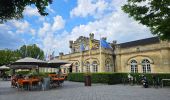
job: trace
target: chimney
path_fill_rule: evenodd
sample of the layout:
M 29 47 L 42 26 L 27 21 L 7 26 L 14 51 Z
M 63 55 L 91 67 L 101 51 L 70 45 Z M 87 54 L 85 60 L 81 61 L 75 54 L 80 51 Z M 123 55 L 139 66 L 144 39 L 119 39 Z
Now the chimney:
M 90 33 L 89 35 L 91 40 L 95 39 L 94 38 L 94 33 Z

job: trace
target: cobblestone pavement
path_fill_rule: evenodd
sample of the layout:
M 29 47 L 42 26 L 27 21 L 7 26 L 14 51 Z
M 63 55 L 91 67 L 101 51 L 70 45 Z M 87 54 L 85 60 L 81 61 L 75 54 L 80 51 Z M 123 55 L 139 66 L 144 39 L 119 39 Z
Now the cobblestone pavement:
M 90 87 L 85 87 L 83 83 L 75 82 L 68 82 L 66 81 L 62 87 L 60 87 L 46 91 L 19 91 L 15 88 L 11 88 L 10 86 L 10 82 L 8 81 L 0 81 L 0 100 L 170 100 L 170 88 L 164 87 L 166 88 L 157 88 L 159 89 L 153 88 L 142 88 L 141 86 L 117 85 L 110 85 L 96 84 L 92 84 L 92 86 Z

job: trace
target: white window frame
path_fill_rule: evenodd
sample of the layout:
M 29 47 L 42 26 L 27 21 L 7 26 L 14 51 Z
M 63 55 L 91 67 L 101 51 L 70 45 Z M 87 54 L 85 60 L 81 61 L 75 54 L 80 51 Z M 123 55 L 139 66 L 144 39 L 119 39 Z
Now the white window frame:
M 98 66 L 97 61 L 93 61 L 93 65 L 92 63 L 93 68 L 93 72 L 98 72 Z
M 142 69 L 143 73 L 151 73 L 151 64 L 149 60 L 148 59 L 144 59 L 143 61 L 142 59 Z
M 78 72 L 79 70 L 79 65 L 77 61 L 75 64 L 75 72 Z
M 130 65 L 130 69 L 131 73 L 138 73 L 138 68 L 137 61 L 135 60 L 131 60 Z
M 90 72 L 90 62 L 86 62 L 86 72 Z

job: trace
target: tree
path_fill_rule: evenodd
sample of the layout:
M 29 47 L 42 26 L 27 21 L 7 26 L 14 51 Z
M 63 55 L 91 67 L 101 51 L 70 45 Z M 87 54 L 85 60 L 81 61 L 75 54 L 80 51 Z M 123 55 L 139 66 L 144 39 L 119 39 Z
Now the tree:
M 46 6 L 47 6 L 52 3 L 52 0 L 0 0 L 0 23 L 3 23 L 7 21 L 8 20 L 14 19 L 18 19 L 23 18 L 23 14 L 22 14 L 24 10 L 27 5 L 35 5 L 37 7 L 38 11 L 41 14 L 39 15 L 45 16 L 49 14 L 46 11 L 45 13 Z
M 152 33 L 152 34 L 157 35 L 161 39 L 166 40 L 170 40 L 170 0 L 128 0 L 128 3 L 122 6 L 122 8 L 124 12 L 129 14 L 129 16 L 134 18 L 134 19 L 140 23 L 149 27 Z
M 31 45 L 27 45 L 29 46 L 24 45 L 21 47 L 20 48 L 18 51 L 21 57 L 23 58 L 27 57 L 30 57 L 38 59 L 44 59 L 44 54 L 43 50 L 42 50 L 35 44 Z
M 38 46 L 37 48 L 36 44 L 32 44 L 34 45 L 27 45 L 29 46 L 24 45 L 21 47 L 19 48 L 21 49 L 13 50 L 8 49 L 2 50 L 0 50 L 0 66 L 5 65 L 7 65 L 13 62 L 14 62 L 19 59 L 27 57 L 30 57 L 38 59 L 44 59 L 44 54 L 43 50 L 41 50 Z
M 8 50 L 10 49 L 6 49 L 4 50 L 0 50 L 0 66 L 10 64 L 10 63 L 15 61 L 19 59 L 20 58 L 20 54 L 16 51 Z

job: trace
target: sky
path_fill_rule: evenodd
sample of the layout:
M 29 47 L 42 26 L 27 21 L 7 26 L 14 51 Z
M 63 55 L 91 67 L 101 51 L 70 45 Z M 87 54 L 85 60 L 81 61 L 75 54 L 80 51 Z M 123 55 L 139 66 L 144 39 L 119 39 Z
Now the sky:
M 147 27 L 140 24 L 138 22 L 131 18 L 125 13 L 121 10 L 121 6 L 126 3 L 126 0 L 53 0 L 52 4 L 48 6 L 46 10 L 49 14 L 48 16 L 41 16 L 37 11 L 36 7 L 32 6 L 27 6 L 23 13 L 25 18 L 18 20 L 11 20 L 3 24 L 0 24 L 0 49 L 4 49 L 8 48 L 13 50 L 18 49 L 23 45 L 36 44 L 47 53 L 52 53 L 54 50 L 56 57 L 60 52 L 64 52 L 64 54 L 68 54 L 70 52 L 69 43 L 70 39 L 74 41 L 80 36 L 84 36 L 88 37 L 90 33 L 94 33 L 94 38 L 99 40 L 101 35 L 101 37 L 107 37 L 107 42 L 111 42 L 115 40 L 119 43 L 122 43 L 150 37 L 154 37 L 153 36 L 150 31 Z

